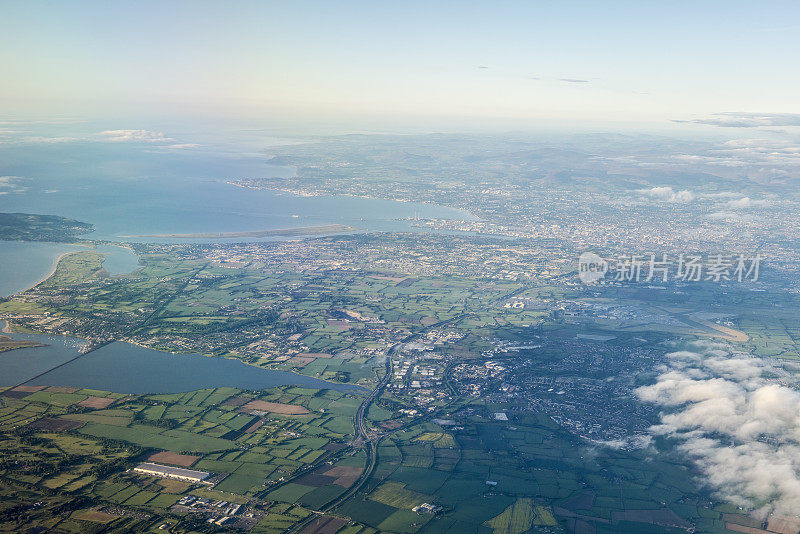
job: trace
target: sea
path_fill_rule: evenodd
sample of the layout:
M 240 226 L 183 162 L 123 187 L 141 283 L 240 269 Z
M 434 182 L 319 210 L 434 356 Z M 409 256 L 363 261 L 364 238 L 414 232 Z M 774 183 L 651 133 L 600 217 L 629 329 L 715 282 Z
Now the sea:
M 419 231 L 412 224 L 413 217 L 466 220 L 475 218 L 466 211 L 430 204 L 344 196 L 303 196 L 277 191 L 243 188 L 230 183 L 241 179 L 287 177 L 297 172 L 293 167 L 272 164 L 271 153 L 278 152 L 278 146 L 271 146 L 268 151 L 236 153 L 199 147 L 177 149 L 120 142 L 63 143 L 12 146 L 0 144 L 0 211 L 59 215 L 93 224 L 96 230 L 85 238 L 114 241 L 172 241 L 176 239 L 132 238 L 128 236 L 241 232 L 339 224 L 365 231 Z M 286 239 L 278 235 L 260 240 Z M 235 242 L 255 239 L 235 237 Z M 190 241 L 216 241 L 220 239 L 206 239 Z
M 113 275 L 123 275 L 138 268 L 138 257 L 129 249 L 114 243 L 139 241 L 162 242 L 176 239 L 134 238 L 126 236 L 239 232 L 339 224 L 365 231 L 418 231 L 411 223 L 412 217 L 466 220 L 473 218 L 468 212 L 437 205 L 341 196 L 300 196 L 283 192 L 243 188 L 228 183 L 239 179 L 293 176 L 297 169 L 272 163 L 271 157 L 287 139 L 249 136 L 240 151 L 230 138 L 226 143 L 166 143 L 153 133 L 133 133 L 134 142 L 99 133 L 101 126 L 83 126 L 74 137 L 63 132 L 4 142 L 0 138 L 0 211 L 58 215 L 93 224 L 95 230 L 84 238 L 110 242 L 95 249 L 105 255 L 104 268 Z M 127 393 L 160 393 L 221 386 L 259 388 L 293 384 L 315 387 L 353 390 L 353 386 L 334 384 L 288 372 L 259 369 L 236 361 L 195 355 L 174 355 L 117 342 L 60 366 L 77 355 L 83 341 L 67 337 L 15 334 L 11 337 L 38 340 L 47 346 L 21 349 L 0 353 L 0 386 L 12 386 L 35 377 L 31 384 L 83 387 Z M 88 249 L 83 245 L 56 243 L 0 241 L 0 296 L 8 296 L 31 287 L 50 274 L 62 254 Z M 288 237 L 273 236 L 257 240 L 276 240 Z M 231 241 L 248 241 L 254 238 L 237 238 Z

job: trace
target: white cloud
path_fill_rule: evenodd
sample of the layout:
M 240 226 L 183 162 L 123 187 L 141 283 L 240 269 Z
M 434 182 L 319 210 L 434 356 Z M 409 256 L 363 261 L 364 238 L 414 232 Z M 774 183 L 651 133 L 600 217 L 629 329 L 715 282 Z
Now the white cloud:
M 167 137 L 164 133 L 140 129 L 138 130 L 124 129 L 118 130 L 109 130 L 98 133 L 110 141 L 117 142 L 134 142 L 157 143 L 171 143 L 175 141 L 173 138 Z
M 635 393 L 644 401 L 664 407 L 660 424 L 651 428 L 652 433 L 672 437 L 680 442 L 679 449 L 691 457 L 704 474 L 704 478 L 724 500 L 767 514 L 771 512 L 795 514 L 800 507 L 800 392 L 788 386 L 789 374 L 772 361 L 733 351 L 724 345 L 698 342 L 690 345 L 687 350 L 670 353 L 654 384 L 638 388 Z
M 692 123 L 724 127 L 745 128 L 771 127 L 778 126 L 800 126 L 800 114 L 786 113 L 757 113 L 727 112 L 725 113 L 717 113 L 708 118 L 688 120 L 676 120 L 673 122 Z
M 650 447 L 652 444 L 653 440 L 652 436 L 646 435 L 641 435 L 637 434 L 622 439 L 610 440 L 603 440 L 596 442 L 609 448 L 626 450 L 643 449 Z
M 682 202 L 680 203 L 691 202 L 696 197 L 692 192 L 687 190 L 676 191 L 671 187 L 665 186 L 663 187 L 655 187 L 648 189 L 641 189 L 636 191 L 639 193 L 654 199 L 670 202 Z
M 657 168 L 661 166 L 672 169 L 689 168 L 696 172 L 713 174 L 722 178 L 740 180 L 743 176 L 760 183 L 796 178 L 800 169 L 800 141 L 789 139 L 754 139 L 736 139 L 713 145 L 698 144 L 694 153 L 679 152 L 647 155 L 648 161 L 628 158 L 607 159 L 607 160 L 647 168 Z M 703 200 L 703 195 L 698 192 L 695 198 Z
M 24 192 L 27 188 L 19 184 L 25 179 L 18 176 L 13 176 L 7 175 L 5 176 L 0 176 L 0 194 L 7 194 L 13 192 Z
M 19 138 L 21 143 L 44 144 L 52 144 L 73 142 L 80 141 L 80 139 L 73 137 L 69 137 L 65 136 L 59 137 L 33 136 Z
M 166 148 L 169 149 L 188 149 L 197 148 L 201 146 L 200 144 L 192 143 L 177 143 L 175 144 L 167 145 Z

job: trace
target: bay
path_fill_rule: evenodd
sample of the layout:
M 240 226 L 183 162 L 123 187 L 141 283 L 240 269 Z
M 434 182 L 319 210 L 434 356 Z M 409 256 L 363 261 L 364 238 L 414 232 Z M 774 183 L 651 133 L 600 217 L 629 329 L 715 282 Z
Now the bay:
M 87 250 L 87 247 L 60 243 L 8 241 L 0 241 L 0 296 L 5 297 L 32 287 L 50 274 L 56 266 L 58 258 L 66 253 Z
M 17 146 L 12 150 L 0 147 L 1 173 L 14 176 L 15 187 L 0 197 L 0 212 L 22 212 L 60 215 L 93 224 L 96 231 L 83 237 L 97 240 L 162 242 L 180 240 L 175 238 L 131 238 L 126 236 L 242 232 L 340 224 L 366 231 L 421 231 L 411 225 L 411 218 L 473 219 L 466 211 L 437 205 L 346 196 L 300 196 L 279 191 L 249 189 L 227 183 L 241 179 L 287 177 L 295 173 L 295 168 L 271 164 L 266 155 L 238 154 L 207 150 L 166 150 L 148 149 L 123 143 L 66 143 L 45 145 Z M 220 241 L 216 238 L 180 241 Z M 259 240 L 287 239 L 283 237 L 259 238 Z M 235 238 L 239 241 L 255 240 Z

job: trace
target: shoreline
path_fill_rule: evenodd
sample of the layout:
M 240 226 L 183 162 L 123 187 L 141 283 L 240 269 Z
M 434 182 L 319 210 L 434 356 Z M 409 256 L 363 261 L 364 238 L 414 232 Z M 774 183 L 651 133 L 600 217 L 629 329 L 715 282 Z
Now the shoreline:
M 53 266 L 49 273 L 44 277 L 30 286 L 24 289 L 13 294 L 14 295 L 28 291 L 36 287 L 44 282 L 54 275 L 62 259 L 73 254 L 77 254 L 81 251 L 72 251 L 63 253 L 56 258 Z
M 210 233 L 194 233 L 150 234 L 123 236 L 119 237 L 126 238 L 168 238 L 191 239 L 231 239 L 245 237 L 297 236 L 323 235 L 327 234 L 351 232 L 359 229 L 339 224 L 332 224 L 330 225 L 324 225 L 282 229 L 249 231 Z
M 84 251 L 82 250 L 68 250 L 59 254 L 50 260 L 51 264 L 50 268 L 45 274 L 34 277 L 33 280 L 21 280 L 17 283 L 9 283 L 11 287 L 7 288 L 8 294 L 4 291 L 0 294 L 0 298 L 10 298 L 14 296 L 30 290 L 44 282 L 54 274 L 60 262 L 65 256 Z M 17 243 L 21 245 L 30 244 L 59 245 L 66 247 L 79 247 L 89 249 L 93 248 L 90 243 L 71 242 L 73 243 L 37 241 L 25 241 L 15 240 L 13 241 L 1 240 L 5 243 Z M 20 272 L 25 267 L 21 265 Z
M 180 352 L 168 351 L 154 348 L 142 343 L 124 339 L 119 339 L 114 342 L 127 343 L 145 349 L 176 356 L 192 356 L 190 355 L 203 356 L 209 358 L 218 358 L 233 361 L 258 369 L 269 371 L 276 371 L 290 373 L 300 377 L 310 378 L 329 383 L 333 385 L 350 386 L 353 388 L 362 388 L 368 391 L 372 391 L 369 387 L 358 384 L 343 382 L 336 382 L 300 373 L 293 369 L 275 369 L 268 367 L 264 367 L 253 364 L 232 356 L 218 356 L 211 354 L 202 353 Z
M 163 354 L 167 355 L 180 357 L 185 356 L 203 356 L 209 358 L 217 358 L 237 362 L 243 365 L 265 371 L 273 371 L 291 374 L 298 377 L 307 378 L 318 380 L 333 386 L 340 386 L 347 389 L 346 393 L 361 395 L 367 394 L 371 389 L 368 387 L 360 384 L 343 382 L 337 382 L 320 378 L 313 376 L 300 373 L 293 369 L 277 369 L 255 365 L 238 358 L 230 356 L 217 356 L 209 354 L 185 352 L 175 352 L 163 350 L 151 347 L 141 343 L 125 339 L 118 339 L 113 342 L 124 343 Z M 12 324 L 8 319 L 2 318 L 2 327 L 0 327 L 0 332 L 13 335 L 15 332 L 11 331 Z M 53 332 L 36 334 L 40 335 L 62 337 L 69 337 L 81 340 L 90 343 L 89 339 L 73 336 L 67 336 Z M 50 346 L 46 344 L 40 344 L 33 346 L 20 348 L 36 348 Z M 283 384 L 287 386 L 312 387 L 301 384 Z M 329 389 L 336 389 L 332 387 Z
M 361 195 L 350 193 L 338 193 L 307 191 L 302 189 L 265 187 L 245 184 L 231 180 L 227 180 L 226 184 L 246 189 L 283 193 L 297 197 L 316 197 L 320 198 L 327 197 L 344 197 L 371 200 L 405 203 L 413 203 L 455 210 L 462 212 L 477 221 L 483 221 L 483 218 L 474 214 L 466 208 L 438 203 L 431 200 L 409 199 L 401 199 L 367 195 Z M 447 220 L 455 220 L 453 219 L 444 219 Z

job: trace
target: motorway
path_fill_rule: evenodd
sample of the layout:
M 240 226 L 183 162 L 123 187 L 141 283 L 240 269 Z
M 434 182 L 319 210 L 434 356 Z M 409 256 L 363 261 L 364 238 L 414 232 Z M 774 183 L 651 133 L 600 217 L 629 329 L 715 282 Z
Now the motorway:
M 434 329 L 441 327 L 469 316 L 473 312 L 465 311 L 464 313 L 428 326 L 415 333 L 408 336 L 388 349 L 386 356 L 385 373 L 378 384 L 359 406 L 354 418 L 355 438 L 351 446 L 357 447 L 364 443 L 367 456 L 365 468 L 354 484 L 338 497 L 321 507 L 303 521 L 294 525 L 288 532 L 293 533 L 299 531 L 323 514 L 329 512 L 355 495 L 373 474 L 377 460 L 377 447 L 379 443 L 388 433 L 380 433 L 372 438 L 368 435 L 366 423 L 366 414 L 373 401 L 381 395 L 391 379 L 392 373 L 392 359 L 401 349 L 406 344 Z M 506 300 L 528 289 L 523 286 L 494 300 L 492 304 Z M 400 428 L 417 424 L 422 421 L 419 419 Z M 448 378 L 447 383 L 449 389 L 453 390 Z M 434 414 L 428 414 L 425 419 L 430 418 Z
M 386 434 L 380 434 L 373 438 L 368 435 L 366 423 L 366 414 L 373 401 L 381 395 L 391 379 L 392 373 L 392 359 L 405 344 L 415 339 L 431 330 L 464 318 L 468 312 L 426 327 L 418 332 L 408 336 L 388 349 L 385 364 L 385 374 L 377 385 L 359 406 L 354 418 L 355 438 L 353 442 L 353 447 L 358 447 L 363 443 L 368 458 L 364 469 L 359 477 L 350 488 L 338 497 L 324 505 L 320 509 L 303 521 L 294 525 L 288 532 L 298 532 L 320 515 L 330 511 L 346 501 L 358 492 L 366 481 L 372 476 L 377 462 L 377 446 Z

